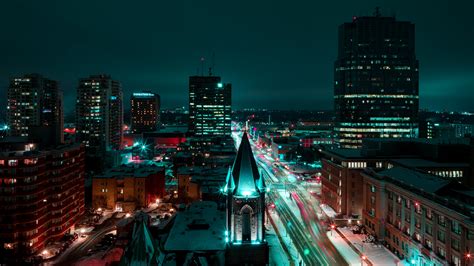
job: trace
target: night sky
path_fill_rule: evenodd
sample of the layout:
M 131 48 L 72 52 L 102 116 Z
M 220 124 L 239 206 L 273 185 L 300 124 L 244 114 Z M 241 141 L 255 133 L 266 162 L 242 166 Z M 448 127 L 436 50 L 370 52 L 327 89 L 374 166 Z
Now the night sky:
M 200 0 L 108 1 L 100 0 L 62 1 L 14 1 L 0 2 L 0 84 L 2 105 L 10 76 L 31 72 L 35 72 L 60 81 L 65 97 L 66 112 L 72 112 L 78 78 L 98 73 L 107 73 L 122 82 L 125 95 L 125 108 L 129 109 L 129 96 L 132 91 L 150 89 L 160 94 L 164 108 L 187 105 L 188 76 L 196 74 L 202 56 L 206 57 L 206 65 L 211 64 L 211 54 L 215 53 L 215 74 L 233 84 L 233 108 L 252 107 L 288 109 L 332 109 L 333 81 L 333 64 L 336 57 L 338 24 L 351 21 L 352 16 L 372 14 L 375 6 L 380 6 L 383 14 L 390 15 L 395 12 L 398 19 L 413 21 L 416 26 L 417 56 L 420 62 L 420 89 L 421 107 L 439 110 L 474 110 L 474 38 L 473 1 L 410 0 L 382 1 L 265 1 L 261 0 L 217 1 Z

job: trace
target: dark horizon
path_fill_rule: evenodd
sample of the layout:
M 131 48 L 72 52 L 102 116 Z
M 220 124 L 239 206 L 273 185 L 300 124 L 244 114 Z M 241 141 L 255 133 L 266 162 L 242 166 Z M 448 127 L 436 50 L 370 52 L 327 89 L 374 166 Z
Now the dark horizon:
M 334 63 L 337 51 L 337 29 L 340 24 L 351 21 L 352 16 L 371 15 L 375 7 L 380 5 L 382 14 L 390 16 L 395 13 L 398 20 L 414 22 L 416 32 L 416 52 L 420 65 L 420 109 L 460 111 L 473 111 L 474 61 L 471 45 L 474 41 L 474 31 L 469 13 L 474 4 L 465 0 L 464 8 L 426 1 L 392 1 L 383 5 L 378 1 L 366 1 L 362 3 L 324 3 L 323 6 L 309 2 L 296 6 L 288 6 L 283 2 L 246 2 L 234 4 L 211 1 L 196 3 L 186 1 L 161 3 L 149 3 L 139 6 L 123 2 L 51 3 L 28 1 L 28 3 L 7 2 L 0 5 L 0 22 L 11 27 L 5 27 L 1 38 L 0 51 L 2 58 L 0 77 L 0 103 L 4 107 L 9 77 L 34 72 L 59 81 L 64 94 L 66 114 L 73 113 L 78 80 L 91 74 L 106 73 L 123 84 L 126 110 L 129 106 L 130 95 L 133 91 L 150 90 L 160 94 L 164 108 L 187 106 L 188 76 L 195 75 L 200 65 L 200 57 L 206 57 L 206 67 L 212 64 L 212 54 L 216 54 L 214 74 L 222 77 L 223 82 L 233 83 L 233 109 L 251 108 L 293 110 L 333 110 L 333 97 Z

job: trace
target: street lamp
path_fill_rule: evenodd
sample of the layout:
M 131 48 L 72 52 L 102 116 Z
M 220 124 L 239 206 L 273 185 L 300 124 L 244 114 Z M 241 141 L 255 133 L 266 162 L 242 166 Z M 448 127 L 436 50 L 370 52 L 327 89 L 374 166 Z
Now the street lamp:
M 335 229 L 335 225 L 333 224 L 331 224 L 331 236 L 333 236 L 333 230 Z
M 361 258 L 361 266 L 363 266 L 363 262 L 368 258 L 364 255 L 362 255 Z

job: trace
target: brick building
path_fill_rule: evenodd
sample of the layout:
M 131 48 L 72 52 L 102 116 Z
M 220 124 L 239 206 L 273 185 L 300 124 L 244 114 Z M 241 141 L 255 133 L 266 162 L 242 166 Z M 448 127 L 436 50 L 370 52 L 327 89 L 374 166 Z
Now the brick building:
M 437 176 L 402 167 L 395 167 L 387 170 L 377 171 L 368 168 L 362 173 L 363 179 L 363 222 L 367 230 L 386 245 L 389 249 L 401 258 L 405 258 L 410 263 L 418 265 L 472 265 L 470 259 L 471 253 L 474 246 L 474 190 L 465 187 L 455 181 L 446 180 Z
M 362 180 L 361 171 L 365 168 L 385 169 L 397 166 L 420 170 L 426 173 L 432 173 L 446 179 L 460 182 L 466 184 L 470 183 L 470 166 L 469 159 L 471 155 L 469 139 L 434 140 L 418 139 L 364 139 L 361 148 L 357 149 L 328 148 L 322 151 L 322 197 L 323 203 L 327 204 L 339 214 L 348 218 L 362 215 Z
M 41 148 L 39 144 L 26 142 L 21 140 L 13 141 L 0 143 L 0 245 L 4 258 L 14 257 L 19 258 L 41 251 L 49 240 L 58 240 L 66 234 L 74 231 L 76 224 L 84 212 L 84 147 L 80 145 L 63 145 L 52 148 Z
M 103 174 L 93 177 L 92 186 L 92 203 L 94 208 L 103 208 L 129 212 L 142 207 L 146 207 L 157 200 L 163 198 L 165 194 L 165 168 L 150 164 L 143 163 L 141 164 L 134 164 L 124 165 L 110 169 Z

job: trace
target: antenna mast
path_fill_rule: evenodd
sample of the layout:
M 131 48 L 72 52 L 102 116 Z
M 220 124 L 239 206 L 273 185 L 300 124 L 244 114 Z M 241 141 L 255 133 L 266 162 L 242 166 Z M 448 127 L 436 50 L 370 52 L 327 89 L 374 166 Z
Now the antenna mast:
M 381 16 L 380 7 L 377 6 L 375 9 L 374 16 L 376 17 L 380 17 Z
M 203 57 L 202 56 L 200 60 L 201 62 L 201 76 L 204 76 L 204 64 L 205 58 Z

